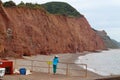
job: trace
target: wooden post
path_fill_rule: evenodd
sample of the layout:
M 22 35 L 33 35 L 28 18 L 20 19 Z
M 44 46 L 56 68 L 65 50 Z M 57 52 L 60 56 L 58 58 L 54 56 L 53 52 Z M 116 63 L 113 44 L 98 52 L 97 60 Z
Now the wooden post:
M 50 65 L 52 65 L 52 62 L 51 61 L 47 61 L 48 67 L 48 72 L 50 75 Z
M 31 60 L 31 71 L 33 71 L 33 60 Z
M 50 74 L 50 64 L 48 64 L 48 74 Z
M 87 77 L 87 64 L 86 67 L 86 72 L 85 77 Z
M 68 67 L 68 63 L 65 64 L 67 65 L 66 72 L 66 76 L 68 76 L 69 71 Z
M 19 68 L 17 66 L 17 59 L 15 57 L 14 65 L 14 69 L 15 69 Z

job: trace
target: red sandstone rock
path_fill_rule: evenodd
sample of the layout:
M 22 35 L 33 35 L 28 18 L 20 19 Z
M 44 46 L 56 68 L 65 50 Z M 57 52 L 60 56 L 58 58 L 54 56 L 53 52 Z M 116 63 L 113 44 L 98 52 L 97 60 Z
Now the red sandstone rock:
M 19 8 L 13 7 L 15 8 L 4 8 L 0 7 L 0 42 L 4 47 L 5 53 L 9 55 L 6 56 L 14 56 L 16 57 L 24 55 L 46 54 L 57 53 L 66 53 L 70 52 L 70 53 L 78 51 L 78 52 L 87 51 L 92 51 L 101 50 L 106 48 L 104 45 L 103 41 L 91 28 L 85 17 L 77 18 L 73 18 L 60 15 L 54 15 L 46 13 L 44 10 L 37 9 Z

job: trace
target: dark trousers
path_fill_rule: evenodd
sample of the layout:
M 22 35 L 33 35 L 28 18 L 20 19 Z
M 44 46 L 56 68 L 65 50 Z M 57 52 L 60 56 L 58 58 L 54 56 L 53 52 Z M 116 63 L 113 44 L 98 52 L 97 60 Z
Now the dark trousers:
M 57 65 L 53 65 L 53 73 L 55 74 L 56 73 Z

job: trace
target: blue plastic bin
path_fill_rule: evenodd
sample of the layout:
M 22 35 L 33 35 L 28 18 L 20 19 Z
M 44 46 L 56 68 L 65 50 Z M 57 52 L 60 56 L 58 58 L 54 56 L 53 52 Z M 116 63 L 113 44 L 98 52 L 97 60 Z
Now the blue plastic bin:
M 19 70 L 21 75 L 25 75 L 26 73 L 26 69 L 24 68 L 20 68 L 20 70 Z

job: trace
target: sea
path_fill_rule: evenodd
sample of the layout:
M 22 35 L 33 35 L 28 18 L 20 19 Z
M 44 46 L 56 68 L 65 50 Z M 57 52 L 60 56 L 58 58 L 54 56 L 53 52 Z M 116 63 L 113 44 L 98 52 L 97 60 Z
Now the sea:
M 80 63 L 78 64 L 87 64 L 87 68 L 88 70 L 98 74 L 102 76 L 107 76 L 116 75 L 120 75 L 120 49 L 111 49 L 104 51 L 96 53 L 95 51 L 95 53 L 91 53 L 83 56 L 79 56 L 77 60 L 75 62 L 76 64 Z M 83 67 L 84 69 L 84 66 L 80 66 Z

